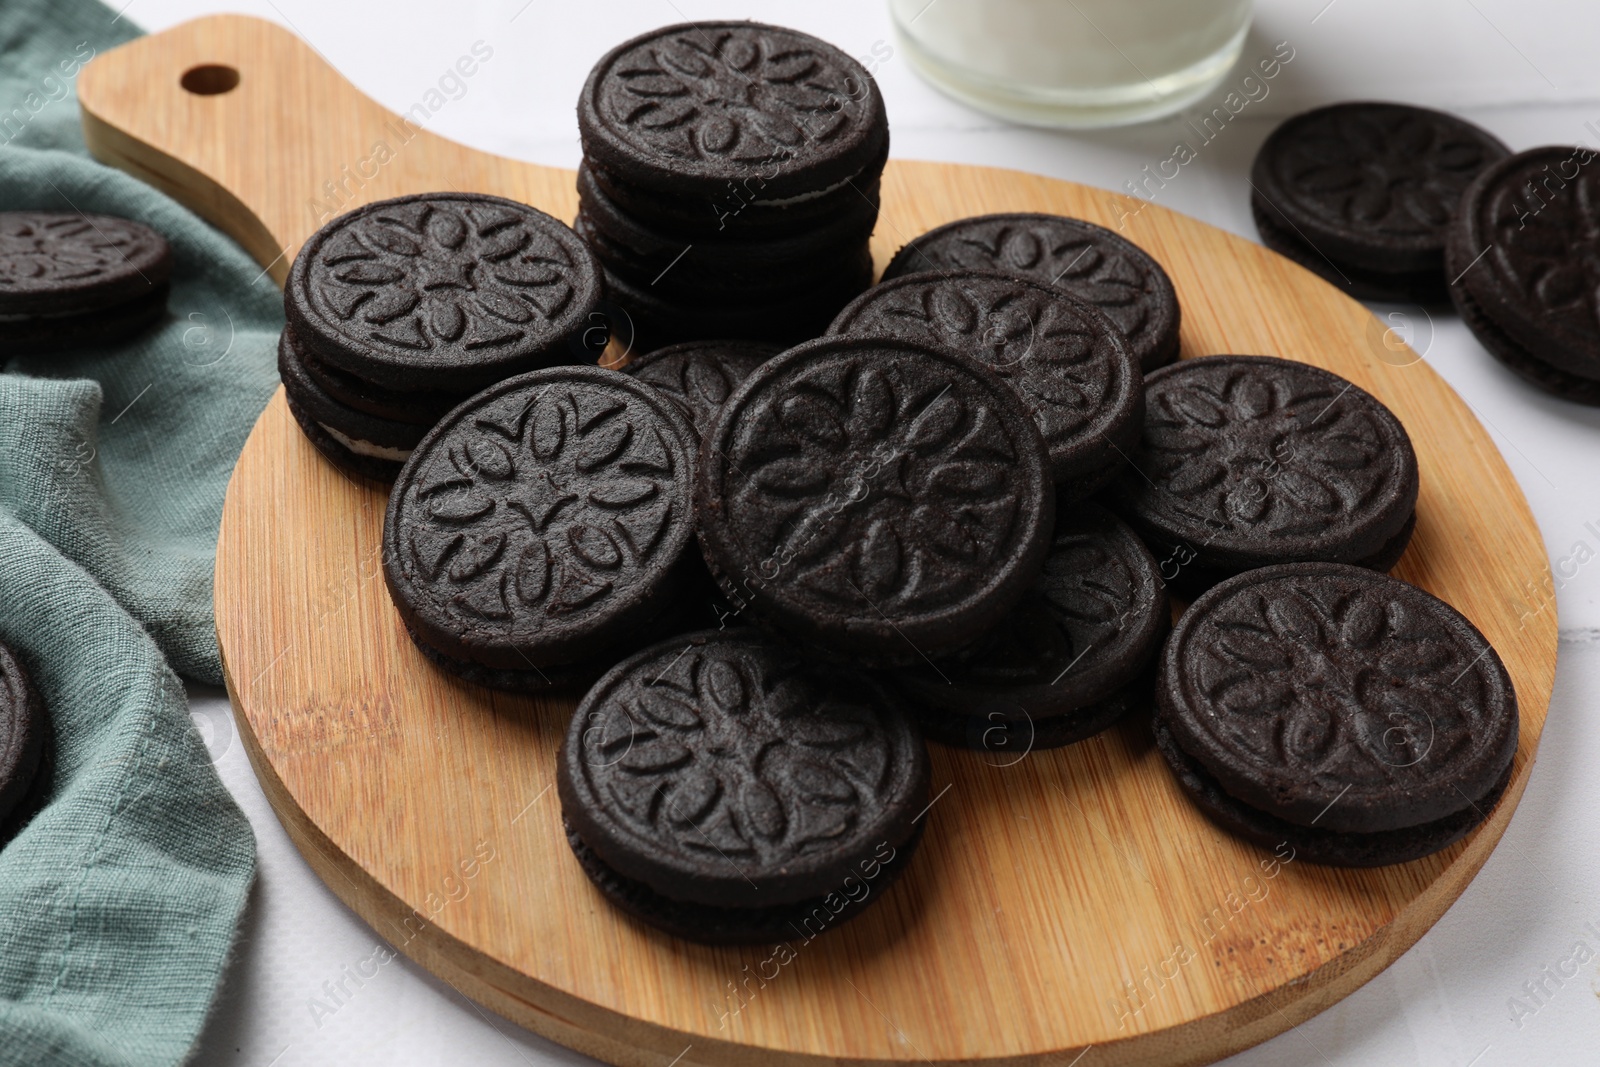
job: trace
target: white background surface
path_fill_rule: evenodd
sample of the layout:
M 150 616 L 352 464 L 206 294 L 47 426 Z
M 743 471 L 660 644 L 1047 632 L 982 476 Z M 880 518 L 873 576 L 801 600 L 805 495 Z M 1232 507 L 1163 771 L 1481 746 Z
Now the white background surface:
M 1227 1062 L 1233 1067 L 1297 1064 L 1487 1067 L 1504 1064 L 1600 1063 L 1600 933 L 1600 848 L 1595 769 L 1600 756 L 1600 565 L 1579 566 L 1558 594 L 1563 637 L 1554 698 L 1533 778 L 1508 832 L 1483 871 L 1441 922 L 1389 970 L 1344 1002 L 1300 1027 Z M 1600 144 L 1600 4 L 1577 0 L 1262 0 L 1244 58 L 1249 62 L 1287 40 L 1296 53 L 1265 99 L 1253 104 L 1158 196 L 1158 202 L 1253 239 L 1244 175 L 1255 149 L 1279 118 L 1307 106 L 1352 98 L 1394 99 L 1444 107 L 1479 122 L 1517 149 L 1553 142 Z M 694 18 L 753 17 L 807 29 L 859 56 L 894 37 L 878 0 L 718 3 L 701 0 L 417 0 L 359 3 L 322 0 L 131 0 L 121 15 L 152 31 L 213 10 L 245 10 L 290 26 L 359 87 L 395 111 L 409 108 L 478 40 L 495 52 L 461 94 L 433 117 L 429 129 L 487 150 L 551 165 L 574 166 L 580 157 L 573 106 L 590 63 L 620 40 L 660 24 Z M 220 692 L 196 692 L 193 707 L 223 776 L 256 826 L 262 867 L 234 962 L 195 1061 L 203 1065 L 503 1065 L 590 1062 L 487 1013 L 400 957 L 336 1006 L 322 987 L 372 956 L 383 942 L 320 883 L 293 849 L 255 782 Z M 1600 550 L 1600 468 L 1600 413 L 1536 394 L 1490 360 L 1453 316 L 1428 318 L 1418 308 L 1381 308 L 1402 314 L 1412 342 L 1479 412 L 1529 497 L 1556 565 L 1581 542 Z M 920 82 L 898 54 L 876 71 L 890 110 L 895 155 L 1013 167 L 1115 189 L 1165 157 L 1183 135 L 1176 120 L 1120 131 L 1070 135 L 1011 127 L 947 100 Z M 1598 957 L 1532 999 L 1522 988 L 1567 955 L 1581 938 Z

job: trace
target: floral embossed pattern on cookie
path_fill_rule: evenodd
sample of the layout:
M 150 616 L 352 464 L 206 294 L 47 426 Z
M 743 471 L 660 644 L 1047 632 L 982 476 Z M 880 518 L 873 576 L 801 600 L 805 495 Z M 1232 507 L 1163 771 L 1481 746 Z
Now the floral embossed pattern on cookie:
M 1482 168 L 1508 154 L 1504 145 L 1479 127 L 1444 113 L 1405 105 L 1358 103 L 1319 108 L 1286 121 L 1271 135 L 1258 156 L 1252 174 L 1257 197 L 1266 201 L 1269 217 L 1280 214 L 1301 231 L 1302 237 L 1334 258 L 1390 272 L 1438 266 L 1450 215 L 1464 190 Z
M 1117 325 L 1146 373 L 1173 360 L 1178 352 L 1180 310 L 1175 291 L 1162 266 L 1140 248 L 1110 230 L 1078 219 L 1038 212 L 979 216 L 950 223 L 917 237 L 899 251 L 884 271 L 884 282 L 911 273 L 966 271 L 996 272 L 1051 285 L 1099 308 Z
M 1036 578 L 1047 547 L 1054 499 L 1038 432 L 1010 388 L 975 362 L 938 350 L 887 339 L 834 337 L 799 346 L 758 368 L 732 397 L 703 445 L 696 504 L 697 525 L 708 560 L 727 594 L 774 624 L 853 653 L 909 659 L 947 649 L 998 620 Z
M 1151 542 L 1183 552 L 1176 565 L 1194 564 L 1226 572 L 1277 562 L 1320 559 L 1354 563 L 1371 561 L 1405 544 L 1418 490 L 1416 458 L 1405 430 L 1386 407 L 1351 382 L 1307 364 L 1270 357 L 1219 356 L 1181 362 L 1147 377 L 1145 434 L 1134 467 L 1117 482 L 1116 503 L 1123 516 Z M 1394 559 L 1371 563 L 1385 570 Z
M 477 194 L 428 194 L 378 202 L 339 217 L 316 233 L 295 260 L 284 294 L 289 323 L 320 360 L 382 386 L 398 389 L 435 387 L 452 392 L 551 363 L 570 362 L 583 354 L 582 340 L 600 300 L 601 273 L 592 253 L 571 229 L 525 204 Z
M 883 843 L 897 846 L 907 839 L 927 788 L 926 757 L 916 730 L 889 694 L 864 674 L 809 666 L 791 649 L 748 628 L 667 640 L 612 671 L 592 689 L 576 713 L 558 764 L 563 808 L 587 844 L 612 867 L 671 896 L 691 894 L 700 902 L 749 907 L 802 899 L 834 889 L 841 859 Z
M 170 270 L 170 250 L 162 236 L 136 222 L 112 216 L 40 212 L 0 212 L 0 313 L 71 310 L 88 302 L 106 302 L 133 298 L 165 284 Z
M 1516 698 L 1503 665 L 1478 630 L 1450 606 L 1414 586 L 1366 570 L 1333 564 L 1292 564 L 1240 574 L 1198 600 L 1181 619 L 1166 650 L 1158 693 L 1165 723 L 1180 746 L 1239 800 L 1289 822 L 1345 832 L 1372 832 L 1422 824 L 1463 809 L 1492 789 L 1515 750 L 1517 735 Z
M 1459 270 L 1460 284 L 1452 287 L 1452 297 L 1488 349 L 1509 361 L 1519 358 L 1580 380 L 1551 390 L 1558 393 L 1600 389 L 1600 225 L 1600 164 L 1593 149 L 1550 145 L 1520 153 L 1485 171 L 1464 197 L 1451 236 L 1449 260 Z
M 674 402 L 625 376 L 596 368 L 559 368 L 520 376 L 486 391 L 431 431 L 413 453 L 391 497 L 385 527 L 385 576 L 402 615 L 422 642 L 450 656 L 509 671 L 572 662 L 610 647 L 666 607 L 690 538 L 689 495 L 693 464 L 692 430 Z
M 765 197 L 812 191 L 820 178 L 831 184 L 852 177 L 883 152 L 887 126 L 877 88 L 854 61 L 824 41 L 790 30 L 748 21 L 669 26 L 624 43 L 597 63 L 580 98 L 579 119 L 586 155 L 603 167 L 646 185 L 707 183 L 706 191 L 717 191 L 722 182 L 747 178 L 759 168 Z

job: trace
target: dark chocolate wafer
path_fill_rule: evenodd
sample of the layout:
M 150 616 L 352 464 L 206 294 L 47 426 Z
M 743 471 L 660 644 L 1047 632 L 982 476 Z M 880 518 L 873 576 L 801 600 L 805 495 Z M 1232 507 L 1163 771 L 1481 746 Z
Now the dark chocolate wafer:
M 1466 190 L 1449 233 L 1448 268 L 1454 282 L 1449 293 L 1466 322 L 1486 348 L 1519 375 L 1551 393 L 1584 403 L 1600 403 L 1600 313 L 1593 294 L 1600 279 L 1594 256 L 1594 234 L 1600 220 L 1600 168 L 1594 149 L 1548 145 L 1517 154 L 1486 169 Z
M 1252 206 L 1264 243 L 1357 295 L 1377 299 L 1443 300 L 1446 281 L 1443 257 L 1447 225 L 1464 189 L 1482 169 L 1509 154 L 1505 145 L 1478 126 L 1444 112 L 1394 103 L 1356 102 L 1317 108 L 1284 121 L 1264 142 L 1251 168 Z

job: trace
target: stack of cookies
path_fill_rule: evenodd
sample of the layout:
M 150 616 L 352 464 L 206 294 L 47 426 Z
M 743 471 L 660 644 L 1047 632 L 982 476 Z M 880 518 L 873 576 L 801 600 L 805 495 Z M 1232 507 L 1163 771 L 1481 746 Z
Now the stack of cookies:
M 350 474 L 391 482 L 415 445 L 441 416 L 472 394 L 507 376 L 549 365 L 592 360 L 607 342 L 598 314 L 603 288 L 599 266 L 585 244 L 569 227 L 525 204 L 483 194 L 435 193 L 379 201 L 335 218 L 310 238 L 296 256 L 283 294 L 288 325 L 279 342 L 279 366 L 289 407 L 309 439 L 329 459 Z
M 576 226 L 603 262 L 611 297 L 624 313 L 613 323 L 620 335 L 629 323 L 637 350 L 683 341 L 722 336 L 795 342 L 820 334 L 837 311 L 873 280 L 868 242 L 877 218 L 879 180 L 889 149 L 887 116 L 875 83 L 861 65 L 829 44 L 797 31 L 747 21 L 669 26 L 624 43 L 599 60 L 584 86 L 577 110 L 585 159 L 578 178 L 580 209 Z

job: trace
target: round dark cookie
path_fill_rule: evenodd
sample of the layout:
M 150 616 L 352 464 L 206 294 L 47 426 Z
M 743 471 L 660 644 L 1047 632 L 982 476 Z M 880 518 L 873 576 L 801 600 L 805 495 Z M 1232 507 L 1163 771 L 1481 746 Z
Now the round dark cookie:
M 710 570 L 732 603 L 782 631 L 859 661 L 909 665 L 957 648 L 1004 617 L 1036 582 L 1049 547 L 1054 515 L 1054 492 L 1043 442 L 1031 418 L 1007 383 L 979 363 L 953 353 L 893 339 L 830 337 L 800 345 L 763 364 L 745 379 L 702 440 L 696 486 L 696 526 Z
M 670 900 L 733 908 L 764 909 L 844 891 L 845 878 L 860 878 L 860 864 L 911 844 L 928 799 L 929 760 L 917 727 L 890 689 L 868 673 L 805 661 L 790 644 L 747 628 L 686 635 L 659 643 L 616 666 L 592 688 L 574 713 L 557 760 L 557 786 L 564 816 L 581 842 L 608 868 Z
M 1253 196 L 1251 206 L 1252 217 L 1265 246 L 1317 275 L 1358 300 L 1380 302 L 1402 301 L 1427 305 L 1442 304 L 1448 300 L 1447 280 L 1444 270 L 1437 268 L 1408 272 L 1390 272 L 1335 263 L 1304 241 L 1285 225 L 1281 215 Z
M 616 182 L 682 198 L 726 196 L 729 186 L 759 177 L 759 199 L 779 201 L 823 192 L 865 173 L 888 150 L 887 114 L 875 81 L 858 62 L 828 43 L 798 31 L 747 21 L 681 23 L 656 29 L 618 45 L 598 61 L 585 82 L 577 109 L 584 155 Z
M 380 456 L 402 463 L 428 430 L 427 426 L 381 418 L 346 406 L 328 394 L 307 370 L 302 361 L 303 352 L 287 326 L 280 336 L 278 347 L 278 368 L 287 396 L 301 410 L 329 430 L 358 443 L 402 454 Z
M 1134 704 L 1151 702 L 1155 661 L 1171 621 L 1171 607 L 1155 560 L 1131 529 L 1100 506 L 1083 502 L 1058 513 L 1052 546 L 1036 586 L 996 627 L 955 656 L 898 672 L 897 679 L 931 738 L 968 747 L 1015 753 L 1072 743 L 1106 728 Z
M 1145 373 L 1175 360 L 1179 352 L 1180 308 L 1173 285 L 1161 265 L 1144 250 L 1109 229 L 1076 218 L 1040 213 L 1007 213 L 961 219 L 922 234 L 900 249 L 883 272 L 883 282 L 914 273 L 965 271 L 998 272 L 1052 285 L 1104 312 L 1116 324 Z
M 1180 361 L 1147 376 L 1145 425 L 1139 453 L 1113 486 L 1113 506 L 1144 538 L 1161 561 L 1173 561 L 1185 581 L 1198 574 L 1225 575 L 1268 564 L 1305 560 L 1357 563 L 1400 557 L 1419 491 L 1415 452 L 1402 425 L 1381 402 L 1343 378 L 1308 364 L 1273 357 L 1225 355 Z
M 415 448 L 391 495 L 384 528 L 384 575 L 397 609 L 421 641 L 449 658 L 499 670 L 524 671 L 584 662 L 608 651 L 670 606 L 694 565 L 689 507 L 694 456 L 694 433 L 676 403 L 624 374 L 595 367 L 562 367 L 532 372 L 492 386 L 446 416 Z
M 742 381 L 760 365 L 784 350 L 776 343 L 730 340 L 707 340 L 687 342 L 658 349 L 634 359 L 622 368 L 624 372 L 668 394 L 683 407 L 697 433 L 702 434 L 713 424 L 724 403 Z
M 329 429 L 304 410 L 286 390 L 286 402 L 289 410 L 305 437 L 323 457 L 347 474 L 386 485 L 392 484 L 399 475 L 403 466 L 403 460 L 358 453 L 348 444 L 337 439 Z
M 1218 826 L 1254 844 L 1277 851 L 1287 846 L 1293 860 L 1333 866 L 1365 868 L 1409 862 L 1443 850 L 1466 836 L 1494 810 L 1513 774 L 1510 763 L 1488 794 L 1459 811 L 1428 823 L 1397 829 L 1363 833 L 1350 833 L 1291 823 L 1254 809 L 1228 794 L 1201 764 L 1180 749 L 1159 717 L 1153 723 L 1156 745 L 1185 793 Z
M 628 347 L 649 349 L 707 337 L 725 337 L 793 344 L 820 335 L 843 307 L 872 284 L 871 252 L 864 246 L 856 263 L 822 285 L 783 292 L 768 302 L 710 293 L 695 301 L 674 299 L 630 282 L 607 270 L 606 279 L 611 298 L 625 312 L 628 321 L 616 331 L 621 335 L 631 328 L 631 336 L 618 336 Z
M 964 272 L 910 274 L 872 287 L 841 311 L 828 329 L 832 335 L 894 337 L 919 344 L 937 346 L 981 362 L 1010 383 L 1035 420 L 1046 443 L 1059 498 L 1065 502 L 1086 497 L 1113 479 L 1137 444 L 1144 415 L 1144 380 L 1139 366 L 1120 331 L 1105 313 L 1046 284 L 1005 274 Z
M 1161 717 L 1178 745 L 1240 802 L 1287 822 L 1340 832 L 1367 833 L 1427 824 L 1460 811 L 1488 795 L 1515 754 L 1519 732 L 1516 696 L 1505 667 L 1483 635 L 1454 608 L 1413 585 L 1361 568 L 1323 562 L 1265 567 L 1228 579 L 1195 601 L 1177 623 L 1163 653 L 1156 694 Z
M 1595 232 L 1600 223 L 1600 170 L 1594 149 L 1548 145 L 1519 153 L 1488 168 L 1466 190 L 1450 233 L 1449 260 L 1456 270 L 1451 295 L 1476 334 L 1485 321 L 1496 329 L 1485 344 L 1495 355 L 1510 351 L 1509 365 L 1532 361 L 1566 375 L 1600 384 L 1600 311 L 1593 296 L 1600 283 L 1600 259 L 1595 256 Z
M 323 363 L 387 390 L 469 392 L 518 372 L 595 357 L 603 346 L 590 328 L 603 296 L 603 277 L 592 250 L 572 229 L 526 204 L 482 194 L 432 193 L 373 202 L 328 222 L 305 243 L 291 268 L 284 295 L 285 313 L 299 340 Z
M 44 756 L 44 741 L 47 731 L 46 708 L 16 652 L 0 643 L 0 822 L 4 821 L 28 794 Z
M 1403 104 L 1360 102 L 1318 108 L 1287 119 L 1268 136 L 1252 163 L 1253 197 L 1283 219 L 1302 241 L 1340 265 L 1387 273 L 1442 272 L 1446 228 L 1461 194 L 1479 171 L 1507 155 L 1510 149 L 1480 127 L 1449 114 Z
M 171 276 L 172 252 L 162 234 L 138 222 L 110 215 L 32 211 L 0 211 L 0 318 L 92 313 L 165 293 Z

